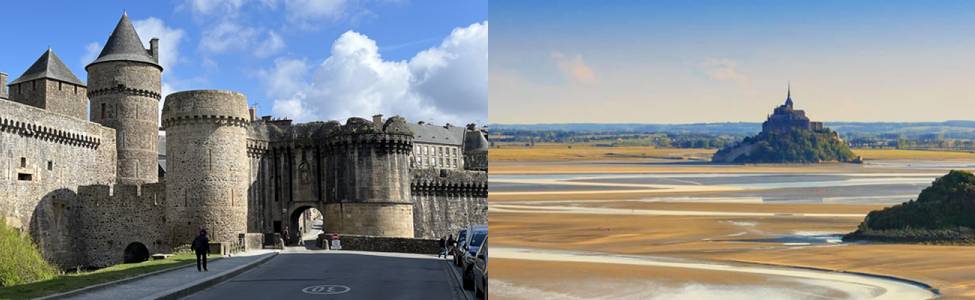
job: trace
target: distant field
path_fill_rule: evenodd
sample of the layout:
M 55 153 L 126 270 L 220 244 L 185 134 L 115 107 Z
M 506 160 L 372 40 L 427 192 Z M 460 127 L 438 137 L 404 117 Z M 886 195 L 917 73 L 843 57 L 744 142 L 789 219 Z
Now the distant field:
M 717 149 L 697 149 L 661 148 L 634 146 L 614 147 L 597 147 L 586 144 L 537 144 L 533 147 L 525 147 L 521 145 L 502 145 L 498 148 L 490 148 L 489 159 L 493 161 L 543 161 L 616 160 L 639 159 L 674 159 L 707 160 Z
M 709 160 L 715 149 L 660 148 L 641 146 L 607 147 L 596 147 L 589 144 L 564 144 L 546 143 L 528 147 L 518 144 L 503 144 L 498 147 L 490 149 L 489 156 L 490 161 L 575 161 L 598 160 L 630 160 L 653 159 Z M 975 153 L 971 152 L 957 151 L 874 149 L 854 149 L 855 154 L 863 156 L 864 160 L 975 160 Z

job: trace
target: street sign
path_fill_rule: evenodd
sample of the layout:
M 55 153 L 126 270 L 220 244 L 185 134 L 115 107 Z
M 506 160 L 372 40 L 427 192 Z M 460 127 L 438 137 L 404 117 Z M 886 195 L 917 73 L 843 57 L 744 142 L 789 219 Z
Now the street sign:
M 309 294 L 330 295 L 347 293 L 352 289 L 347 286 L 341 285 L 317 285 L 315 286 L 310 286 L 303 289 L 302 288 L 302 292 Z

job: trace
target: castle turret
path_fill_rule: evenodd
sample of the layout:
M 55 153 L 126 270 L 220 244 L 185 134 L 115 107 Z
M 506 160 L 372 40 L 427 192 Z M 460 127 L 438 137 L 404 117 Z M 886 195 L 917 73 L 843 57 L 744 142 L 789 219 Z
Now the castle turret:
M 166 132 L 167 173 L 166 180 L 166 198 L 170 208 L 166 216 L 172 226 L 174 239 L 180 241 L 190 241 L 199 229 L 207 229 L 213 242 L 236 242 L 239 235 L 246 232 L 247 226 L 249 171 L 247 151 L 247 127 L 249 123 L 246 96 L 237 92 L 205 90 L 173 93 L 166 98 L 162 115 L 162 122 Z
M 9 99 L 13 101 L 59 113 L 83 120 L 86 119 L 88 103 L 87 88 L 58 57 L 52 50 L 48 49 L 20 77 L 10 83 Z M 0 92 L 0 98 L 8 98 L 6 94 Z M 3 81 L 7 80 L 3 74 Z
M 8 98 L 7 82 L 7 78 L 8 76 L 6 73 L 0 72 L 0 98 L 4 98 L 4 99 Z
M 163 69 L 158 62 L 158 51 L 145 49 L 139 37 L 127 15 L 123 15 L 97 59 L 86 67 L 88 74 L 91 121 L 116 129 L 118 181 L 124 184 L 134 184 L 158 181 L 158 162 L 157 145 L 159 121 L 158 114 L 161 95 L 161 74 Z
M 402 117 L 393 117 L 381 123 L 382 116 L 376 116 L 373 122 L 360 118 L 351 118 L 327 141 L 328 160 L 334 165 L 328 169 L 329 182 L 334 182 L 335 193 L 325 206 L 325 227 L 340 233 L 393 237 L 414 237 L 413 210 L 410 188 L 409 158 L 412 151 L 413 133 Z

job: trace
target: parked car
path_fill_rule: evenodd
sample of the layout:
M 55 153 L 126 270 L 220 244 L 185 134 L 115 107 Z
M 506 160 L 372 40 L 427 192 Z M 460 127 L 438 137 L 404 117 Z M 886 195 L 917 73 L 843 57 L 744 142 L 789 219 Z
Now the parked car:
M 466 243 L 467 229 L 463 229 L 458 232 L 458 237 L 456 242 L 457 246 L 450 250 L 453 257 L 453 262 L 457 267 L 462 266 L 462 259 L 464 251 L 464 247 Z
M 488 295 L 488 240 L 487 237 L 479 248 L 474 260 L 473 269 L 474 293 L 476 298 L 487 299 Z
M 464 285 L 464 289 L 473 289 L 473 267 L 476 256 L 479 249 L 482 244 L 487 237 L 488 233 L 487 225 L 478 225 L 472 227 L 469 229 L 465 246 L 466 250 L 463 254 L 462 261 L 462 265 Z

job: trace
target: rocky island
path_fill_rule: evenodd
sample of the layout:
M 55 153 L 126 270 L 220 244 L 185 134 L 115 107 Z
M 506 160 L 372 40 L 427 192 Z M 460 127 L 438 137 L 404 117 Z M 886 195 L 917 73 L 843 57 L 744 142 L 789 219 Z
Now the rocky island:
M 824 127 L 822 122 L 811 122 L 803 110 L 795 109 L 790 89 L 787 93 L 787 98 L 785 103 L 775 108 L 773 112 L 763 124 L 761 132 L 755 136 L 747 137 L 738 143 L 720 150 L 713 155 L 712 162 L 727 163 L 803 163 L 838 162 L 857 162 L 861 160 L 853 154 L 846 142 L 842 140 L 836 132 Z
M 917 199 L 869 213 L 856 231 L 846 235 L 843 240 L 873 240 L 898 242 L 943 243 L 960 243 L 969 244 L 975 242 L 975 181 L 975 175 L 966 171 L 952 170 L 946 175 L 936 179 L 932 185 L 922 190 Z

